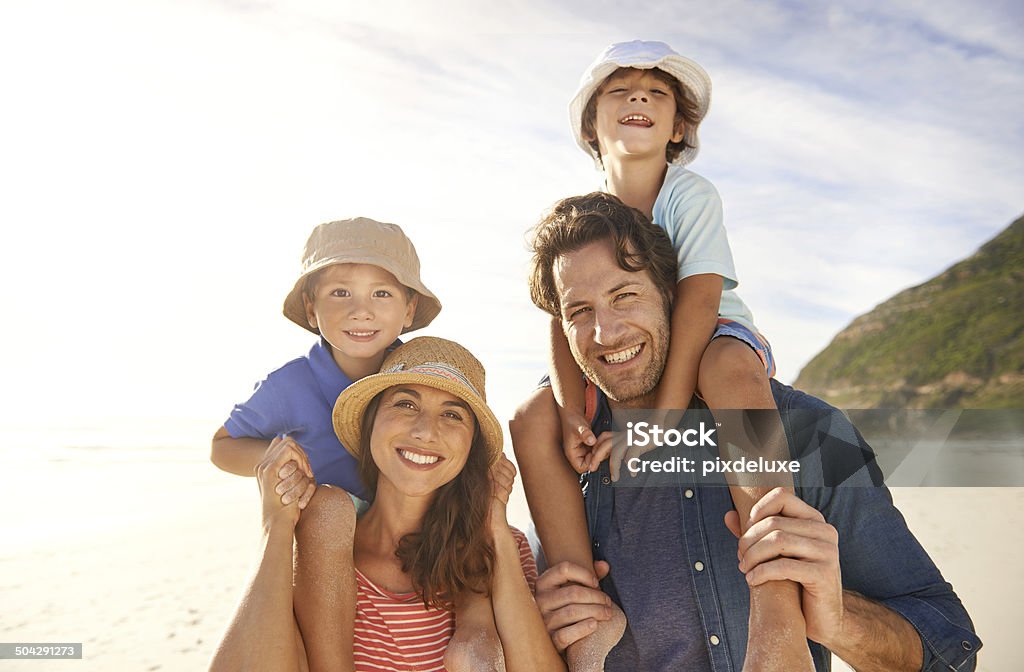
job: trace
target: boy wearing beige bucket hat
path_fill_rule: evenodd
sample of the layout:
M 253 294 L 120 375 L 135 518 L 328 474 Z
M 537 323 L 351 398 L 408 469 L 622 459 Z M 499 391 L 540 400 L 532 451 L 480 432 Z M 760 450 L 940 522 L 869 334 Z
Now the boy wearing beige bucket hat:
M 300 509 L 306 507 L 320 483 L 338 487 L 351 497 L 354 507 L 340 529 L 354 529 L 356 511 L 365 509 L 368 494 L 359 477 L 357 461 L 336 436 L 331 415 L 339 394 L 354 382 L 377 372 L 400 334 L 427 326 L 442 309 L 437 297 L 421 282 L 419 258 L 413 245 L 400 227 L 364 217 L 323 223 L 314 229 L 305 246 L 300 274 L 284 301 L 283 314 L 291 321 L 321 337 L 306 356 L 291 361 L 262 379 L 249 399 L 237 405 L 213 439 L 211 459 L 220 469 L 245 476 L 255 476 L 257 467 L 271 450 L 289 450 L 303 462 L 290 461 L 279 470 L 276 491 L 285 506 L 297 501 Z M 350 573 L 347 580 L 334 582 L 330 598 L 344 616 L 331 632 L 339 640 L 337 669 L 351 669 L 356 596 L 355 578 Z M 353 537 L 338 535 L 336 548 L 351 561 Z
M 671 338 L 666 366 L 657 389 L 657 409 L 686 409 L 696 393 L 713 409 L 776 408 L 769 381 L 775 370 L 770 345 L 754 326 L 752 314 L 735 292 L 738 281 L 722 218 L 722 204 L 712 183 L 684 167 L 695 159 L 699 150 L 698 128 L 710 105 L 711 80 L 702 67 L 661 42 L 631 41 L 609 45 L 586 70 L 569 105 L 571 127 L 576 142 L 604 172 L 603 188 L 643 214 L 668 233 L 677 257 L 676 285 L 671 307 Z M 552 326 L 551 394 L 536 395 L 519 410 L 512 436 L 524 472 L 551 475 L 542 482 L 523 479 L 531 510 L 582 511 L 578 483 L 564 467 L 566 458 L 578 473 L 594 470 L 609 456 L 610 443 L 597 441 L 586 414 L 587 382 L 573 358 L 564 334 L 571 328 L 587 329 L 591 317 L 585 310 L 555 317 Z M 582 532 L 564 528 L 578 517 L 570 514 L 538 523 L 538 532 L 550 563 L 565 561 L 591 566 L 591 550 Z M 605 639 L 590 636 L 569 648 L 570 668 L 574 659 L 591 660 L 608 652 L 623 630 L 614 620 L 596 632 Z M 641 352 L 634 342 L 618 342 L 603 357 L 610 366 L 625 366 Z M 741 517 L 760 497 L 736 490 L 732 492 Z M 786 615 L 802 621 L 796 590 L 785 595 Z M 797 663 L 791 669 L 805 669 L 811 660 L 802 641 L 795 641 Z M 610 473 L 618 479 L 620 461 L 636 453 L 614 457 Z M 781 444 L 765 448 L 767 454 L 788 455 Z
M 250 477 L 273 440 L 287 440 L 298 444 L 309 460 L 303 468 L 314 476 L 317 483 L 335 485 L 364 500 L 366 492 L 358 479 L 356 462 L 336 437 L 330 417 L 338 395 L 353 382 L 378 371 L 387 353 L 394 347 L 399 334 L 425 327 L 438 315 L 442 305 L 421 280 L 419 258 L 411 241 L 397 225 L 378 222 L 365 217 L 322 223 L 314 229 L 305 245 L 300 274 L 285 299 L 282 312 L 288 319 L 320 337 L 307 354 L 274 371 L 259 383 L 249 400 L 236 405 L 213 441 L 212 462 L 226 471 Z M 313 492 L 297 472 L 293 489 L 281 492 L 292 500 Z

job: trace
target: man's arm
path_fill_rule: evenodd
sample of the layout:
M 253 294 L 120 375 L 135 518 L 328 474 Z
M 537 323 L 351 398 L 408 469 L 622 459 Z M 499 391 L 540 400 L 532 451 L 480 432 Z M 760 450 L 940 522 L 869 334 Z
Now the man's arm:
M 739 538 L 740 567 L 752 587 L 768 581 L 788 579 L 803 585 L 803 606 L 809 638 L 822 644 L 860 672 L 914 672 L 923 668 L 924 654 L 921 638 L 907 619 L 883 605 L 851 591 L 843 591 L 838 546 L 839 534 L 821 513 L 789 492 L 778 488 L 764 497 L 752 510 L 750 528 Z M 738 514 L 730 512 L 725 521 L 733 533 L 739 535 Z
M 873 450 L 843 413 L 821 400 L 773 381 L 773 388 L 795 459 L 800 459 L 808 469 L 802 469 L 796 476 L 797 496 L 824 516 L 838 540 L 842 588 L 864 597 L 902 617 L 918 635 L 916 646 L 922 650 L 923 662 L 919 669 L 928 671 L 953 669 L 963 672 L 974 671 L 982 643 L 962 602 L 908 527 L 883 482 L 883 476 L 874 459 Z M 806 615 L 808 591 L 804 591 Z
M 919 671 L 923 664 L 923 647 L 919 636 L 909 622 L 900 615 L 880 604 L 851 591 L 843 591 L 843 615 L 842 628 L 835 640 L 820 642 L 859 672 Z

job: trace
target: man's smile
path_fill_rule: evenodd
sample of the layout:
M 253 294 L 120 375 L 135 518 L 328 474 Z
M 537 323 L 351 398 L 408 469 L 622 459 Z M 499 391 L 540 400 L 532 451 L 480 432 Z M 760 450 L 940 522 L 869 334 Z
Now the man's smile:
M 643 348 L 642 343 L 618 351 L 602 355 L 601 359 L 609 364 L 621 364 L 631 360 L 640 354 Z

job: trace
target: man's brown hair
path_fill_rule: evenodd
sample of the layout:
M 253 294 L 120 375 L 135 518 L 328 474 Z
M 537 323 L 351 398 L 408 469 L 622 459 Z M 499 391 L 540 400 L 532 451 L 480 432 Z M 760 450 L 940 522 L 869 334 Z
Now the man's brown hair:
M 667 305 L 671 305 L 676 283 L 677 257 L 668 235 L 638 210 L 628 206 L 615 196 L 602 192 L 594 192 L 588 195 L 569 197 L 557 202 L 532 230 L 531 241 L 532 256 L 529 280 L 530 296 L 535 305 L 561 320 L 561 302 L 555 285 L 553 265 L 558 258 L 601 240 L 612 240 L 618 265 L 628 272 L 647 271 L 665 298 Z
M 674 121 L 674 130 L 682 122 L 688 127 L 695 127 L 700 124 L 701 119 L 696 101 L 683 86 L 677 78 L 658 68 L 652 68 L 651 72 L 671 90 L 676 104 L 676 115 Z M 581 121 L 581 130 L 583 138 L 595 138 L 588 141 L 600 161 L 600 150 L 598 141 L 596 137 L 596 100 L 603 90 L 608 80 L 617 75 L 623 70 L 627 70 L 632 68 L 619 68 L 605 79 L 592 95 L 584 109 Z M 690 147 L 685 138 L 679 142 L 669 142 L 666 147 L 666 161 L 671 164 L 681 152 Z

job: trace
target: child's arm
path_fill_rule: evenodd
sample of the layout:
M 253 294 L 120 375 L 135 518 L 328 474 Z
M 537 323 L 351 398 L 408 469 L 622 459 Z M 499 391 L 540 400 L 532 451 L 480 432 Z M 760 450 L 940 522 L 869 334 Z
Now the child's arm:
M 222 470 L 235 474 L 245 476 L 255 476 L 255 470 L 266 454 L 272 441 L 266 439 L 247 437 L 235 438 L 231 436 L 228 430 L 222 426 L 214 435 L 211 448 L 211 462 Z
M 677 283 L 671 318 L 669 354 L 657 392 L 656 405 L 657 409 L 687 409 L 695 390 L 701 358 L 715 330 L 723 287 L 723 278 L 716 274 L 700 274 L 684 278 Z
M 590 461 L 591 447 L 596 443 L 596 439 L 585 416 L 585 388 L 583 375 L 573 357 L 559 319 L 553 317 L 551 321 L 550 338 L 550 377 L 552 390 L 558 409 L 563 452 L 570 465 L 580 474 L 597 466 Z
M 221 427 L 214 436 L 212 444 L 211 461 L 224 471 L 245 476 L 256 476 L 256 470 L 265 457 L 280 443 L 288 444 L 301 459 L 301 464 L 296 464 L 296 468 L 287 467 L 287 472 L 276 485 L 275 490 L 281 497 L 282 503 L 286 505 L 298 499 L 300 503 L 300 508 L 305 508 L 315 489 L 313 473 L 304 449 L 290 437 L 279 437 L 269 441 L 251 437 L 233 438 L 225 427 Z

